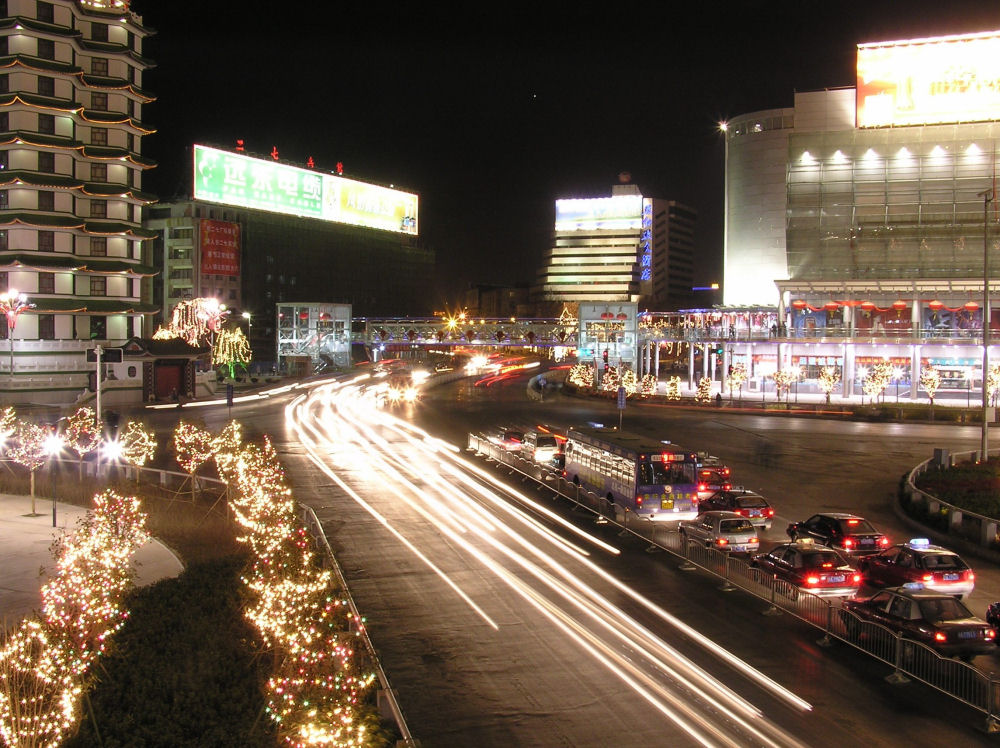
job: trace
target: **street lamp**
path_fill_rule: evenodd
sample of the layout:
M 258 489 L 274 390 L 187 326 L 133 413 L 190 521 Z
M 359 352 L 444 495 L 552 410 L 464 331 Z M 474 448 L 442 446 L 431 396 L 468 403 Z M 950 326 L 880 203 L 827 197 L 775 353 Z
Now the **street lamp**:
M 899 402 L 899 386 L 900 380 L 905 376 L 905 372 L 902 366 L 894 366 L 892 372 L 892 377 L 895 381 L 896 389 L 896 399 L 897 405 Z
M 14 369 L 13 356 L 13 335 L 17 319 L 21 312 L 27 309 L 36 307 L 34 303 L 28 303 L 26 295 L 14 289 L 10 289 L 0 294 L 0 313 L 6 315 L 10 348 L 9 375 L 13 378 Z
M 248 328 L 248 338 L 251 329 L 252 329 L 251 319 L 252 315 L 249 311 L 242 312 L 242 317 L 247 320 Z
M 64 447 L 65 441 L 61 435 L 54 431 L 44 440 L 44 451 L 50 459 L 61 453 Z M 55 472 L 59 464 L 57 460 L 53 466 L 50 461 L 50 466 L 53 471 L 51 475 L 52 485 L 52 525 L 55 529 L 57 525 L 57 484 Z
M 983 309 L 982 322 L 983 358 L 982 373 L 983 377 L 982 400 L 981 459 L 985 464 L 988 458 L 988 429 L 989 401 L 986 380 L 989 370 L 989 343 L 990 321 L 989 256 L 989 230 L 988 213 L 989 205 L 995 198 L 994 187 L 977 194 L 984 199 L 983 224 L 984 222 L 983 263 Z

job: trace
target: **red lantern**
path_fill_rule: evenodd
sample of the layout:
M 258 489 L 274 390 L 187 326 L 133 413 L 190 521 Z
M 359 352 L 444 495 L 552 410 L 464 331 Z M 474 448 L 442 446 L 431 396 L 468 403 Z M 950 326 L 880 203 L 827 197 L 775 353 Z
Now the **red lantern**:
M 807 305 L 807 301 L 800 299 L 796 299 L 791 302 L 792 307 L 799 310 L 804 309 Z
M 309 319 L 309 312 L 307 311 L 301 311 L 299 314 L 299 318 L 304 321 Z
M 929 302 L 927 306 L 933 311 L 937 311 L 941 310 L 944 306 L 943 302 L 936 299 Z
M 824 305 L 824 309 L 828 311 L 836 311 L 840 306 L 838 302 L 834 301 L 829 301 Z
M 898 300 L 892 303 L 892 308 L 897 311 L 901 311 L 907 309 L 907 302 L 902 300 Z
M 866 311 L 871 311 L 877 309 L 876 304 L 870 301 L 865 301 L 860 304 L 861 308 Z
M 624 313 L 620 313 L 616 316 L 618 320 L 623 321 L 627 319 L 627 315 Z
M 613 318 L 613 314 L 609 312 L 604 312 L 600 315 L 602 319 L 609 319 Z
M 970 300 L 964 304 L 964 308 L 969 311 L 975 311 L 979 309 L 980 305 L 976 302 Z

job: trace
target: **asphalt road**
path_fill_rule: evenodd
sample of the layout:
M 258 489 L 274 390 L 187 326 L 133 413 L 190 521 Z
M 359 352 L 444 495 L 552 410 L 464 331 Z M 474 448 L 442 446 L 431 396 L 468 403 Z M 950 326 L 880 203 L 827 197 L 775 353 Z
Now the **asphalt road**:
M 525 571 L 500 576 L 442 529 L 449 521 L 415 509 L 429 489 L 409 494 L 363 467 L 364 451 L 346 456 L 347 436 L 333 437 L 316 454 L 334 469 L 326 473 L 310 462 L 298 441 L 287 432 L 276 440 L 292 476 L 297 499 L 314 505 L 325 526 L 414 734 L 426 745 L 695 745 L 701 742 L 651 698 L 654 693 L 678 705 L 696 704 L 699 729 L 715 720 L 724 728 L 708 744 L 915 745 L 990 743 L 977 728 L 981 717 L 917 685 L 889 686 L 883 679 L 888 670 L 844 646 L 820 647 L 814 630 L 790 616 L 766 617 L 761 602 L 740 592 L 722 592 L 710 577 L 683 572 L 665 554 L 657 555 L 549 499 L 552 510 L 621 553 L 594 552 L 586 584 L 624 616 L 635 632 L 630 643 L 602 641 L 583 648 L 526 601 L 513 580 L 525 581 Z M 979 430 L 949 426 L 867 424 L 666 408 L 641 408 L 629 406 L 623 425 L 722 456 L 734 469 L 736 480 L 770 497 L 779 514 L 766 540 L 781 541 L 785 524 L 825 508 L 862 513 L 897 540 L 910 537 L 889 508 L 900 474 L 942 445 L 954 450 L 976 448 Z M 475 387 L 468 381 L 428 390 L 420 403 L 395 409 L 398 416 L 418 422 L 449 441 L 464 447 L 466 432 L 500 422 L 571 424 L 587 421 L 618 422 L 613 403 L 557 397 L 543 404 L 526 400 L 523 380 L 505 386 Z M 596 656 L 606 646 L 624 661 L 645 659 L 642 643 L 653 639 L 677 650 L 663 662 L 689 662 L 730 687 L 761 711 L 764 737 L 749 728 L 734 731 L 727 698 L 693 697 L 684 678 L 668 675 L 663 664 L 644 665 L 645 690 L 629 687 Z M 720 660 L 717 651 L 667 622 L 661 611 L 683 622 L 810 704 L 805 712 Z M 385 437 L 399 473 L 419 476 L 426 459 L 410 445 Z M 973 609 L 1000 597 L 997 572 L 975 563 L 980 576 Z M 253 414 L 254 428 L 279 433 L 278 417 L 264 407 Z M 396 534 L 401 531 L 476 604 L 478 610 Z M 356 491 L 380 507 L 379 515 L 363 510 L 350 492 Z M 313 420 L 328 427 L 334 414 L 320 413 Z M 493 518 L 477 499 L 475 513 Z

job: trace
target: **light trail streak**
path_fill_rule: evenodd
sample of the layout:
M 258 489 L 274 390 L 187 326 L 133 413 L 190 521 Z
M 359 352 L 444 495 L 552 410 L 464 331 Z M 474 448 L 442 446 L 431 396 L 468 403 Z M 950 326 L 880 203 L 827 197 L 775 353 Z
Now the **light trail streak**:
M 659 712 L 702 745 L 742 746 L 747 735 L 763 746 L 794 746 L 799 742 L 763 717 L 758 709 L 650 631 L 639 624 L 537 543 L 542 542 L 637 602 L 745 675 L 802 710 L 810 705 L 599 569 L 581 549 L 567 542 L 524 510 L 528 508 L 617 554 L 617 550 L 569 524 L 527 496 L 514 491 L 434 437 L 373 407 L 372 401 L 354 386 L 336 384 L 316 389 L 309 398 L 299 397 L 285 409 L 288 422 L 317 466 L 450 586 L 481 617 L 497 629 L 491 618 L 384 515 L 347 484 L 323 458 L 333 454 L 361 480 L 400 499 L 456 547 L 468 554 Z M 514 523 L 488 520 L 482 501 Z M 733 736 L 718 724 L 720 715 L 745 734 Z M 688 694 L 712 706 L 706 712 Z M 536 541 L 516 531 L 518 525 L 528 530 Z M 515 496 L 517 505 L 497 492 Z M 378 431 L 382 429 L 399 438 L 388 438 Z M 398 459 L 402 449 L 407 459 Z

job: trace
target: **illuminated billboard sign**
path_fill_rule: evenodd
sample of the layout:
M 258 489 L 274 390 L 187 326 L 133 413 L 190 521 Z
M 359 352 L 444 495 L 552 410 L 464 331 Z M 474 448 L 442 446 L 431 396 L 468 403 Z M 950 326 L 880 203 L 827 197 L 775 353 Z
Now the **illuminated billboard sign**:
M 556 200 L 556 231 L 632 230 L 641 228 L 642 223 L 643 198 L 638 195 L 618 195 L 604 198 L 580 198 Z
M 231 276 L 238 276 L 240 268 L 240 224 L 216 220 L 202 219 L 200 223 L 200 229 L 201 273 Z
M 1000 31 L 978 34 L 858 45 L 857 70 L 857 127 L 872 127 L 986 121 L 1000 119 Z
M 414 235 L 418 235 L 418 196 L 414 194 L 227 151 L 194 145 L 194 199 L 260 210 L 268 211 Z

